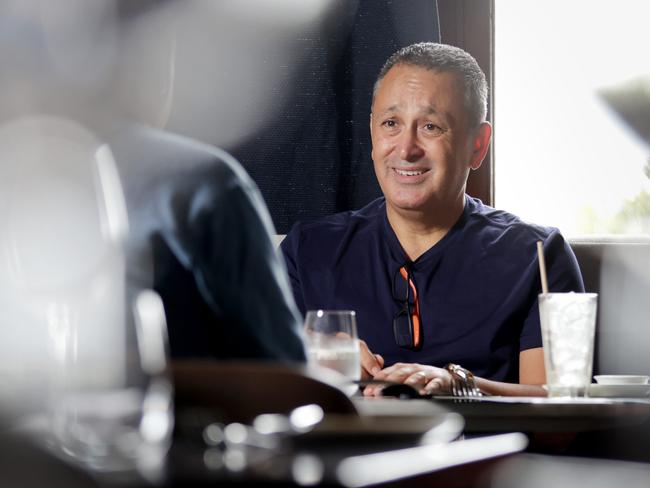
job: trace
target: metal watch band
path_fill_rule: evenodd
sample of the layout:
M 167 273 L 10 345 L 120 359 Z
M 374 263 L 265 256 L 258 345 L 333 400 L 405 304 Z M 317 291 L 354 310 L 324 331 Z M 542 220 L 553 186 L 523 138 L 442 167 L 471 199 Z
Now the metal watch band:
M 455 380 L 461 382 L 465 387 L 469 389 L 473 389 L 477 388 L 474 376 L 469 370 L 459 365 L 452 363 L 448 363 L 445 368 L 452 376 Z

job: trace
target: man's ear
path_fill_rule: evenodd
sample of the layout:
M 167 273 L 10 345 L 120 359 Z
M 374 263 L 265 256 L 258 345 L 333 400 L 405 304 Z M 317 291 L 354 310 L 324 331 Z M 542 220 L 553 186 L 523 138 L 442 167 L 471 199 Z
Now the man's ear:
M 372 142 L 373 126 L 373 120 L 372 113 L 371 111 L 369 118 L 370 137 Z M 371 158 L 374 162 L 374 147 L 372 143 L 371 144 Z
M 486 121 L 480 124 L 480 126 L 475 131 L 472 142 L 472 152 L 469 167 L 473 170 L 477 170 L 481 165 L 488 151 L 492 133 L 492 128 L 490 123 Z

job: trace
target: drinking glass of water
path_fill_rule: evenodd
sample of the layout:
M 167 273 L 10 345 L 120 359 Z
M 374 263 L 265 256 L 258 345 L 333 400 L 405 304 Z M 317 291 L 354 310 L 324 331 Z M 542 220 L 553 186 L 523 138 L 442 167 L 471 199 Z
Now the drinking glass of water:
M 306 312 L 305 331 L 307 355 L 310 364 L 332 369 L 343 375 L 348 381 L 359 381 L 361 375 L 359 341 L 358 343 L 355 312 L 348 310 L 315 310 Z
M 548 394 L 552 397 L 569 397 L 584 396 L 591 381 L 597 306 L 597 293 L 571 293 L 543 293 L 539 295 L 539 307 Z

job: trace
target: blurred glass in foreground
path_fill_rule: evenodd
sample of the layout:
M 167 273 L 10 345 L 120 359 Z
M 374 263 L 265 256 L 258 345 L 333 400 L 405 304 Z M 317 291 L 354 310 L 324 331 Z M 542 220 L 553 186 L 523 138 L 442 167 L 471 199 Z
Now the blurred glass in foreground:
M 12 424 L 35 434 L 57 453 L 92 469 L 106 471 L 154 468 L 161 463 L 172 427 L 171 387 L 166 377 L 166 325 L 160 297 L 150 291 L 141 291 L 132 301 L 125 282 L 125 259 L 122 247 L 128 233 L 127 214 L 117 171 L 109 148 L 78 124 L 56 117 L 27 117 L 0 126 L 0 227 L 0 299 L 2 340 L 0 344 L 0 409 Z

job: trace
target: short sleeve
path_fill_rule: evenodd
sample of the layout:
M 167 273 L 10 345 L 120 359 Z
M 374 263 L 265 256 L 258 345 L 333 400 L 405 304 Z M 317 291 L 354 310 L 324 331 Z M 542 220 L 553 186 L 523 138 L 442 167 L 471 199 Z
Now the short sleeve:
M 584 284 L 577 260 L 572 249 L 557 229 L 553 229 L 543 243 L 544 255 L 550 292 L 584 292 Z M 533 348 L 542 347 L 542 342 L 538 300 L 537 296 L 541 291 L 541 281 L 538 257 L 534 254 L 535 267 L 531 268 L 537 270 L 534 282 L 540 285 L 533 291 L 534 298 L 531 303 L 523 328 L 520 340 L 520 351 Z
M 304 317 L 305 311 L 304 299 L 299 276 L 299 245 L 301 233 L 301 223 L 296 223 L 292 228 L 280 245 L 280 249 L 284 258 L 295 302 Z

